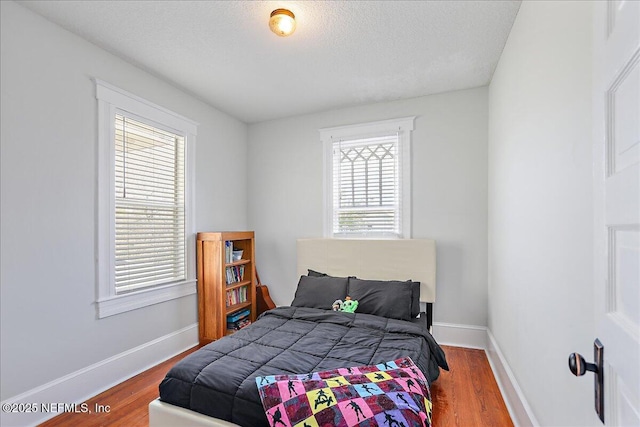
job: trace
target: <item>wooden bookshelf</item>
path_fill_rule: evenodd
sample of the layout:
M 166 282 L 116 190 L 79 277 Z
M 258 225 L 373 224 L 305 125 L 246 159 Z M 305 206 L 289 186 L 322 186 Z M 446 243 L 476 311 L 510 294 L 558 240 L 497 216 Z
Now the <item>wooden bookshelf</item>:
M 200 344 L 203 345 L 220 338 L 232 332 L 227 329 L 227 316 L 242 310 L 249 309 L 249 318 L 251 322 L 255 321 L 256 315 L 256 294 L 255 252 L 254 231 L 239 231 L 237 232 L 201 232 L 197 234 L 197 273 L 198 295 L 199 333 Z M 227 242 L 231 242 L 234 250 L 243 250 L 242 259 L 235 261 L 227 256 Z M 228 269 L 232 269 L 232 280 L 229 280 Z

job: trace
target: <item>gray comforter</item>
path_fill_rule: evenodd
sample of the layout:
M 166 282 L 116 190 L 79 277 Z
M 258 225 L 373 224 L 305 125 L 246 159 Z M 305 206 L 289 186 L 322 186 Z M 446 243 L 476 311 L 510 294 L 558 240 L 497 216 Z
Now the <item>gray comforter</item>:
M 212 343 L 184 358 L 171 369 L 160 385 L 160 397 L 162 401 L 248 427 L 268 426 L 256 386 L 255 377 L 279 374 L 300 374 L 336 368 L 376 364 L 409 356 L 431 382 L 439 376 L 439 368 L 448 369 L 443 351 L 427 331 L 425 322 L 419 319 L 410 322 L 357 313 L 346 313 L 299 307 L 280 307 L 265 313 L 253 324 L 232 335 Z

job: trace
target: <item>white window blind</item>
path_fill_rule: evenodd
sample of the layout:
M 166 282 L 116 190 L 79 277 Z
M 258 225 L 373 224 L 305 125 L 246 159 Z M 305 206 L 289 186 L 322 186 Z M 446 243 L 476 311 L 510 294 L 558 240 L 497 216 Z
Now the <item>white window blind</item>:
M 333 235 L 367 234 L 371 233 L 399 235 L 400 231 L 401 206 L 400 173 L 399 139 L 397 134 L 368 138 L 333 141 Z
M 137 289 L 186 280 L 185 203 L 185 137 L 150 125 L 121 114 L 115 114 L 115 294 L 126 293 Z

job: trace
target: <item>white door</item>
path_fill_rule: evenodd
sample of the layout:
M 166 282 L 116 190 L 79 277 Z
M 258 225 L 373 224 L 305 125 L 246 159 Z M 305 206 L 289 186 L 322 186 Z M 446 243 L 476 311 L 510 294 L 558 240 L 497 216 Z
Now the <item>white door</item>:
M 595 3 L 594 44 L 594 97 L 595 175 L 594 179 L 595 213 L 595 243 L 596 333 L 604 347 L 604 384 L 605 426 L 640 426 L 640 0 Z

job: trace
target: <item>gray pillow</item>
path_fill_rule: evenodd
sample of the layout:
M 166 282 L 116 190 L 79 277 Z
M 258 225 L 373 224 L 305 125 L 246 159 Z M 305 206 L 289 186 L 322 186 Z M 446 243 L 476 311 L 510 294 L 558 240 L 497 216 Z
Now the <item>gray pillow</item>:
M 312 277 L 314 276 L 301 276 L 294 298 L 290 306 L 300 307 L 317 308 L 331 310 L 333 304 L 337 299 L 344 300 L 347 294 L 347 290 L 348 278 L 339 278 L 328 276 Z
M 413 282 L 364 280 L 353 278 L 349 278 L 348 285 L 348 295 L 354 300 L 358 300 L 358 306 L 356 312 L 376 315 L 389 318 L 404 320 L 411 320 L 413 308 Z
M 338 277 L 340 276 L 332 276 L 326 273 L 320 272 L 310 269 L 308 269 L 308 276 L 313 277 Z M 341 278 L 346 278 L 348 277 L 339 277 Z
M 328 274 L 319 272 L 311 269 L 308 269 L 308 276 L 315 277 L 324 277 L 329 276 Z

